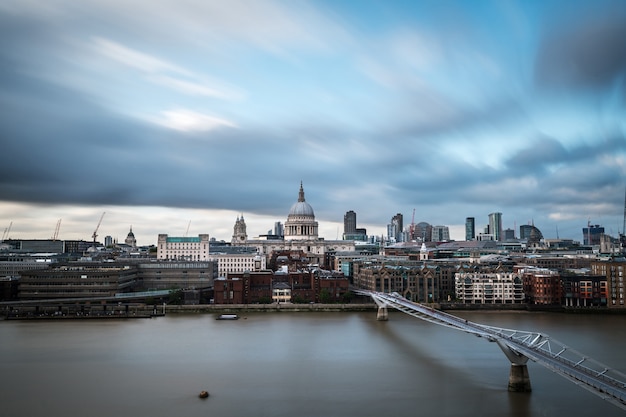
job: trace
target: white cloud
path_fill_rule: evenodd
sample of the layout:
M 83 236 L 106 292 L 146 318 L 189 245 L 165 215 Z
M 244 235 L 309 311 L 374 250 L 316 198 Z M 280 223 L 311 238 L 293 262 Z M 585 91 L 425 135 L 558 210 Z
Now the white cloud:
M 233 99 L 241 97 L 242 94 L 229 87 L 216 87 L 210 86 L 211 82 L 198 82 L 182 80 L 170 76 L 159 75 L 148 77 L 148 80 L 160 85 L 162 85 L 185 94 L 195 96 L 204 96 L 225 99 Z M 215 82 L 212 84 L 220 84 L 219 82 Z
M 205 96 L 223 99 L 234 99 L 244 96 L 238 89 L 226 85 L 226 83 L 204 75 L 197 74 L 192 71 L 170 62 L 136 50 L 115 42 L 102 38 L 94 38 L 93 43 L 98 54 L 129 67 L 137 70 L 145 76 L 148 81 L 186 95 L 197 96 Z
M 113 60 L 136 69 L 149 73 L 153 73 L 165 71 L 169 71 L 180 74 L 187 75 L 191 75 L 188 71 L 176 65 L 124 46 L 118 43 L 97 37 L 93 39 L 93 44 L 99 53 Z
M 162 112 L 160 117 L 149 118 L 152 122 L 170 129 L 186 132 L 200 132 L 213 130 L 222 127 L 227 127 L 234 128 L 238 126 L 228 120 L 186 109 L 176 109 Z

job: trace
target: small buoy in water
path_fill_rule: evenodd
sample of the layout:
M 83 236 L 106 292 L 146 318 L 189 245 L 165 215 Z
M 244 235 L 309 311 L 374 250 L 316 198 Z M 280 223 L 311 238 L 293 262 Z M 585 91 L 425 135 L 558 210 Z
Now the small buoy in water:
M 206 391 L 201 391 L 199 394 L 199 398 L 207 398 L 209 397 L 209 393 Z

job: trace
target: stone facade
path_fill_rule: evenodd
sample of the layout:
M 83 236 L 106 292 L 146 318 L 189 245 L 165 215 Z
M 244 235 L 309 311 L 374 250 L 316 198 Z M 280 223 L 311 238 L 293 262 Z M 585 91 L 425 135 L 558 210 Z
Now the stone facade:
M 170 237 L 166 234 L 159 234 L 157 245 L 157 259 L 162 260 L 176 260 L 199 261 L 209 261 L 209 234 L 201 234 L 196 237 Z

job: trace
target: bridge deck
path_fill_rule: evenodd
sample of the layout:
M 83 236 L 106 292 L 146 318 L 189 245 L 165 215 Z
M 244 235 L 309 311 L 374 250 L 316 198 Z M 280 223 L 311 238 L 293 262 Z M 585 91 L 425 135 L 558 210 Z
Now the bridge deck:
M 476 335 L 498 343 L 507 347 L 514 352 L 531 360 L 570 380 L 626 411 L 626 375 L 578 352 L 542 333 L 500 328 L 472 322 L 438 310 L 407 300 L 398 294 L 381 293 L 371 291 L 357 290 L 359 294 L 371 296 L 379 306 L 390 306 L 409 315 L 440 325 L 452 328 Z

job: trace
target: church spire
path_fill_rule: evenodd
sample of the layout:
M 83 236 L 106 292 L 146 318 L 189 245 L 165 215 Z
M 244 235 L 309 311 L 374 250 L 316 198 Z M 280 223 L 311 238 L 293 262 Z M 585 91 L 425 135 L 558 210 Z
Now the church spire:
M 298 202 L 305 202 L 304 190 L 303 189 L 302 180 L 301 183 L 299 193 Z

